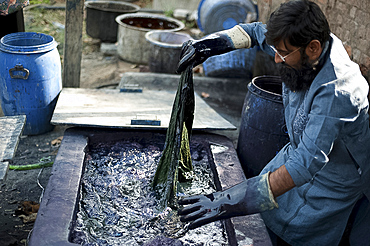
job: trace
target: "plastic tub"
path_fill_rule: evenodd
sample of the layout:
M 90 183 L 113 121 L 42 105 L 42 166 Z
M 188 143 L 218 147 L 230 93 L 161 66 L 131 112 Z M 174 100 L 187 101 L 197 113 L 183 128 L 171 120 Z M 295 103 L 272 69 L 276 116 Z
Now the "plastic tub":
M 282 101 L 282 82 L 279 76 L 261 76 L 255 78 L 248 85 L 248 91 L 244 101 L 241 123 L 239 134 L 237 150 L 238 156 L 242 166 L 246 174 L 247 178 L 258 175 L 264 167 L 280 150 L 289 140 L 285 124 L 284 115 L 284 109 Z
M 249 0 L 202 0 L 198 7 L 198 16 L 197 23 L 199 28 L 204 34 L 208 34 L 219 31 L 232 28 L 234 26 L 240 23 L 245 23 L 254 21 L 258 19 L 258 15 L 256 6 Z
M 211 77 L 236 78 L 252 78 L 254 63 L 258 47 L 247 49 L 240 49 L 236 50 L 223 54 L 211 57 L 206 60 L 203 64 L 204 72 L 206 76 Z

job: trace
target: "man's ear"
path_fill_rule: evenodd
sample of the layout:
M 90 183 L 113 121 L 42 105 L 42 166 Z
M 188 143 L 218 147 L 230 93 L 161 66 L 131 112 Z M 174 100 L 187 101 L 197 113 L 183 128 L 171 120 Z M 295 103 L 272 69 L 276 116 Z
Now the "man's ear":
M 316 40 L 312 40 L 307 46 L 305 51 L 306 51 L 307 56 L 308 56 L 310 61 L 316 61 L 320 56 L 322 51 L 322 47 L 320 41 Z

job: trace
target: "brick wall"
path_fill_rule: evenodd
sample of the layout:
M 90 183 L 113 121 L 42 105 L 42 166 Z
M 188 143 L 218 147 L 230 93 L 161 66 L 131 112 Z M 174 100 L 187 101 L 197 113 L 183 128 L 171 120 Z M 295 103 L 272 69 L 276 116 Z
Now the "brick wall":
M 370 0 L 312 0 L 315 2 L 321 7 L 327 18 L 332 32 L 342 40 L 353 61 L 359 64 L 362 72 L 369 82 L 370 76 Z M 259 9 L 259 21 L 266 23 L 271 12 L 277 8 L 282 3 L 287 1 L 285 0 L 258 0 L 257 2 Z

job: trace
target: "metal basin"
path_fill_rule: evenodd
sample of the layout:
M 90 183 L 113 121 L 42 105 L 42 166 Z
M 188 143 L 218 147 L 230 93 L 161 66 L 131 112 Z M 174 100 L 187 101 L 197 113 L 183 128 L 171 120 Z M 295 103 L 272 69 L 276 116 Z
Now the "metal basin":
M 171 73 L 175 75 L 181 52 L 182 44 L 187 41 L 193 38 L 190 35 L 183 33 L 159 30 L 147 32 L 145 36 L 146 40 L 150 43 L 150 49 L 148 61 L 150 71 L 157 73 Z
M 132 14 L 126 14 L 116 17 L 116 21 L 119 25 L 118 30 L 118 44 L 117 51 L 120 58 L 124 60 L 132 63 L 141 64 L 148 64 L 150 46 L 145 38 L 145 34 L 150 31 L 157 30 L 177 31 L 181 30 L 186 26 L 182 22 L 176 19 L 168 17 L 161 15 L 145 13 L 136 13 Z
M 115 18 L 120 15 L 127 13 L 134 13 L 139 11 L 140 7 L 134 4 L 118 1 L 85 1 L 86 15 L 86 33 L 91 37 L 99 39 L 104 42 L 117 42 L 117 37 L 118 25 L 115 21 Z

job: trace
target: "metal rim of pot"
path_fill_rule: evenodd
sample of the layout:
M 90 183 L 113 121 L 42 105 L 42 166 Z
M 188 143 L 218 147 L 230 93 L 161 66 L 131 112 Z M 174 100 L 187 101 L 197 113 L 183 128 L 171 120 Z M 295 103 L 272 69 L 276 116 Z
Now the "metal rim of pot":
M 85 3 L 85 7 L 88 8 L 103 11 L 109 12 L 113 12 L 120 13 L 120 12 L 125 13 L 133 13 L 138 12 L 141 8 L 137 5 L 130 3 L 126 2 L 114 1 L 88 1 L 86 2 Z M 105 4 L 122 5 L 130 7 L 132 7 L 132 10 L 124 10 L 112 8 L 108 8 L 108 9 L 100 7 L 101 6 L 94 6 L 97 4 Z
M 175 23 L 178 27 L 173 29 L 166 29 L 174 32 L 177 31 L 184 29 L 185 25 L 184 23 L 176 19 L 162 15 L 157 14 L 137 13 L 133 13 L 131 14 L 124 14 L 117 16 L 115 20 L 118 24 L 120 26 L 122 26 L 131 29 L 142 31 L 152 31 L 157 29 L 155 29 L 145 28 L 132 26 L 122 22 L 122 19 L 127 18 L 146 18 L 159 19 Z
M 175 44 L 167 43 L 156 40 L 153 38 L 152 37 L 153 34 L 160 33 L 171 33 L 174 35 L 182 36 L 188 38 L 187 40 L 193 40 L 193 38 L 189 35 L 185 33 L 177 33 L 172 31 L 166 30 L 156 30 L 148 32 L 145 35 L 145 37 L 147 41 L 156 45 L 165 48 L 180 48 L 182 47 L 182 43 L 180 44 Z M 186 41 L 185 39 L 184 42 Z

